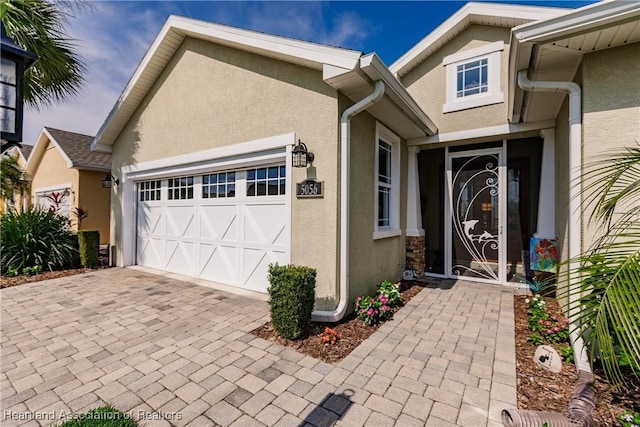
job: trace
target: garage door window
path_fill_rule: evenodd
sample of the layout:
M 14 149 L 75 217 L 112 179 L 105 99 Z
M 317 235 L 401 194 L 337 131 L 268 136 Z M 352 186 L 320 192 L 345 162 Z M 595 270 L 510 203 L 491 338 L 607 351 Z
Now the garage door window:
M 152 181 L 139 182 L 139 201 L 152 201 L 161 200 L 161 195 L 160 191 L 161 185 L 161 180 L 156 180 Z
M 283 195 L 286 193 L 286 166 L 274 166 L 247 170 L 247 196 L 260 196 Z
M 215 174 L 203 175 L 202 180 L 202 199 L 213 198 L 235 197 L 235 190 L 236 172 L 224 172 Z
M 171 178 L 168 181 L 168 200 L 176 200 L 193 199 L 194 195 L 193 186 L 194 188 L 194 177 L 192 176 L 185 177 Z

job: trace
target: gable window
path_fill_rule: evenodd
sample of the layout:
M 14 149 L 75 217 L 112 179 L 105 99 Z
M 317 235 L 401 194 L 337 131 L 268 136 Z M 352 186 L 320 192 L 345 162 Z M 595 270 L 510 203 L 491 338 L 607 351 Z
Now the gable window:
M 400 187 L 400 138 L 381 124 L 377 124 L 376 135 L 375 193 L 374 198 L 374 239 L 396 236 L 401 234 L 399 221 L 400 211 L 400 199 L 399 195 Z
M 194 176 L 187 176 L 189 177 L 168 178 L 168 200 L 176 200 L 193 199 L 194 191 L 193 192 L 194 180 Z
M 223 198 L 225 197 L 230 198 L 235 197 L 235 192 L 236 172 L 223 172 L 221 173 L 203 175 L 202 180 L 202 198 Z
M 161 180 L 154 180 L 152 181 L 148 181 L 140 182 L 138 186 L 139 190 L 139 201 L 157 201 L 161 200 Z
M 504 48 L 504 43 L 500 41 L 444 57 L 443 64 L 446 69 L 446 102 L 443 107 L 443 113 L 456 111 L 504 102 L 504 97 L 500 87 L 500 53 Z

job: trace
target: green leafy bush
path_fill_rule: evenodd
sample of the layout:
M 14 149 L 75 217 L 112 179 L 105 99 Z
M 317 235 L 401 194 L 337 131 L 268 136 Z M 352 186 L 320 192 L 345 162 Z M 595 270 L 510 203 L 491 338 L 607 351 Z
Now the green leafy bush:
M 91 230 L 78 230 L 78 239 L 80 258 L 80 263 L 86 268 L 92 268 L 96 266 L 99 258 L 99 244 L 100 240 L 99 231 Z
M 276 332 L 281 336 L 288 339 L 297 339 L 302 336 L 311 319 L 311 315 L 315 301 L 316 270 L 308 267 L 291 265 L 280 266 L 272 263 L 269 267 L 269 277 L 270 285 L 268 289 L 271 315 L 271 322 Z
M 88 412 L 79 414 L 73 414 L 73 418 L 66 421 L 59 426 L 62 427 L 137 427 L 138 424 L 128 415 L 110 406 L 105 406 L 90 410 Z
M 48 212 L 36 207 L 31 207 L 21 213 L 11 210 L 4 214 L 0 220 L 0 238 L 1 244 L 0 269 L 4 275 L 11 269 L 22 271 L 26 267 L 40 266 L 48 270 L 63 268 L 71 264 L 77 251 L 74 247 L 74 237 L 69 229 L 67 219 L 54 213 Z
M 374 297 L 366 295 L 356 299 L 356 315 L 367 325 L 373 325 L 389 319 L 394 315 L 388 303 L 388 298 L 384 295 L 378 294 Z
M 39 265 L 35 265 L 37 266 L 27 267 L 23 268 L 23 274 L 27 276 L 31 276 L 39 274 L 42 272 L 42 267 Z
M 392 307 L 400 306 L 401 302 L 400 291 L 399 285 L 393 283 L 389 281 L 383 281 L 378 288 L 378 295 L 382 295 L 386 296 L 388 300 L 387 304 Z
M 537 294 L 532 298 L 525 300 L 528 310 L 528 321 L 529 327 L 534 334 L 529 337 L 529 341 L 535 344 L 540 341 L 551 343 L 564 343 L 569 341 L 569 321 L 564 315 L 554 312 L 548 308 L 544 299 L 541 295 Z M 535 341 L 531 338 L 535 336 Z

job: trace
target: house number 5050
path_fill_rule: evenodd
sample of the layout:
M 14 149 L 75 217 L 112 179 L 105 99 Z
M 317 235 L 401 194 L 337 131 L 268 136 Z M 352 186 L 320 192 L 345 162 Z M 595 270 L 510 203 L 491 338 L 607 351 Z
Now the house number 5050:
M 306 180 L 300 183 L 297 183 L 297 187 L 296 196 L 299 198 L 323 198 L 323 182 L 319 182 L 314 180 Z

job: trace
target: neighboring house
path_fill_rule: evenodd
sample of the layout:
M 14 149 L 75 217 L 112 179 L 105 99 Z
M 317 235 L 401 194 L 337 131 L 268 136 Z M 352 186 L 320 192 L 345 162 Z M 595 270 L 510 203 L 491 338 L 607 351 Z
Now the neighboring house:
M 2 155 L 16 157 L 18 166 L 22 169 L 26 171 L 26 164 L 33 147 L 32 145 L 22 144 L 23 147 L 13 146 L 6 150 Z M 0 214 L 6 212 L 10 207 L 14 207 L 18 209 L 22 208 L 23 209 L 27 207 L 29 202 L 29 194 L 22 196 L 18 194 L 14 194 L 14 200 L 8 200 L 1 196 L 0 197 Z
M 111 155 L 90 151 L 92 136 L 45 127 L 41 132 L 26 165 L 26 170 L 31 182 L 31 195 L 32 203 L 48 209 L 53 208 L 71 220 L 72 230 L 78 230 L 78 220 L 74 213 L 76 208 L 80 207 L 88 212 L 88 217 L 81 222 L 82 229 L 99 230 L 102 245 L 109 242 L 110 228 L 110 214 L 111 192 L 107 189 L 102 188 L 102 180 L 111 169 Z
M 117 265 L 141 265 L 263 292 L 267 289 L 267 266 L 274 262 L 307 265 L 318 269 L 315 319 L 332 321 L 341 318 L 357 295 L 372 292 L 380 280 L 397 278 L 406 266 L 437 276 L 503 284 L 518 282 L 526 273 L 530 238 L 556 239 L 563 259 L 586 248 L 591 239 L 570 196 L 580 187 L 568 183 L 579 176 L 582 158 L 597 151 L 634 143 L 640 133 L 640 4 L 610 0 L 575 10 L 506 4 L 468 3 L 388 68 L 375 54 L 367 54 L 174 16 L 169 18 L 92 143 L 93 150 L 113 153 L 113 171 L 119 180 L 112 206 L 112 235 Z M 316 155 L 311 168 L 292 168 L 291 154 L 300 140 Z M 323 183 L 322 198 L 297 197 L 297 185 L 309 177 Z M 553 85 L 552 93 L 524 90 L 517 84 L 520 70 L 522 87 L 536 86 L 525 78 L 578 83 Z M 574 94 L 571 108 L 563 87 L 582 87 L 582 95 Z

